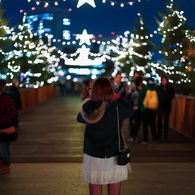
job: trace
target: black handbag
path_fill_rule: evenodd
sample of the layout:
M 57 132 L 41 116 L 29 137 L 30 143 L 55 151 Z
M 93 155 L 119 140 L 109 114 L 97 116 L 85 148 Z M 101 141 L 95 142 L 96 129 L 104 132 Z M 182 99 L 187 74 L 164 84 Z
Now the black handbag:
M 125 165 L 130 162 L 130 157 L 132 154 L 130 148 L 127 147 L 125 141 L 124 136 L 122 130 L 121 128 L 120 130 L 119 119 L 119 115 L 118 106 L 117 109 L 117 116 L 118 132 L 118 138 L 119 146 L 118 161 L 118 165 Z M 123 143 L 123 147 L 121 150 L 121 145 L 120 140 L 121 140 L 120 138 L 120 134 L 122 135 Z

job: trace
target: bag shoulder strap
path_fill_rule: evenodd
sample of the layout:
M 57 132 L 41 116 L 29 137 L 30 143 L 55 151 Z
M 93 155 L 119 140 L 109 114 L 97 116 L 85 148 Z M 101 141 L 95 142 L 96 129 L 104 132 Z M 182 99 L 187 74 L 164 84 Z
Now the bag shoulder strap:
M 123 140 L 124 148 L 127 148 L 125 141 L 124 136 L 122 129 L 120 129 L 119 118 L 119 110 L 117 105 L 116 104 L 117 114 L 117 121 L 118 135 L 119 151 L 122 151 L 121 148 L 120 136 L 120 132 L 121 132 L 122 138 Z

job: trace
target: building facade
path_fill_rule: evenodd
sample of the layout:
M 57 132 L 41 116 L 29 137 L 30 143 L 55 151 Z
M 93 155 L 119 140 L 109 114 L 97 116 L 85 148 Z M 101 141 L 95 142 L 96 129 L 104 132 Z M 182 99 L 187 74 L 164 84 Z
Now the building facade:
M 27 27 L 31 29 L 32 33 L 35 33 L 35 35 L 45 37 L 51 44 L 55 46 L 59 49 L 63 49 L 62 41 L 68 41 L 71 39 L 71 35 L 70 26 L 71 24 L 69 16 L 69 12 L 65 9 L 60 8 L 55 6 L 56 7 L 48 6 L 50 7 L 42 8 L 37 8 L 33 10 L 28 11 L 25 15 L 23 20 Z

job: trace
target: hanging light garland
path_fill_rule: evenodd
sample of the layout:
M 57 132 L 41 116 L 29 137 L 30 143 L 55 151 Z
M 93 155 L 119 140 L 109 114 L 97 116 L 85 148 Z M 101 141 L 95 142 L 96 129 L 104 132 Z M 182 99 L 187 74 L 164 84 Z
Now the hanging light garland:
M 135 1 L 123 2 L 119 2 L 108 0 L 102 0 L 103 3 L 109 2 L 113 7 L 114 5 L 118 4 L 121 6 L 119 7 L 124 7 L 126 5 L 132 5 L 137 2 L 141 2 L 141 0 Z
M 103 0 L 102 2 L 104 3 L 109 2 L 112 4 L 110 5 L 120 4 L 121 7 L 124 7 L 124 5 L 132 5 L 137 2 L 141 2 L 141 0 L 125 2 L 118 2 L 107 0 Z M 51 3 L 53 3 L 57 6 L 59 1 L 67 1 L 65 0 L 59 0 L 49 1 L 33 0 L 27 0 L 28 2 L 35 1 L 38 6 L 40 3 L 44 3 L 46 7 Z M 78 1 L 78 3 L 77 8 L 78 8 L 84 4 L 85 3 L 92 4 L 92 2 L 90 2 L 94 0 L 79 0 Z M 147 36 L 141 36 L 140 39 L 148 39 L 154 36 L 154 34 L 157 34 L 157 30 L 155 30 L 155 31 Z M 62 42 L 63 45 L 69 44 L 73 44 L 77 43 L 75 41 L 69 42 L 64 42 L 59 39 L 58 40 L 58 42 Z M 93 3 L 92 7 L 95 7 L 95 4 Z M 53 39 L 53 42 L 56 42 L 57 40 Z M 133 33 L 132 36 L 134 36 Z M 92 41 L 95 42 L 95 41 L 96 40 Z M 140 35 L 135 35 L 138 36 Z M 100 40 L 99 43 L 100 45 Z M 159 32 L 159 29 L 158 30 Z
M 67 1 L 65 0 L 55 0 L 49 1 L 35 0 L 26 0 L 29 2 L 34 1 L 37 5 L 41 5 L 39 4 L 42 3 L 44 4 L 44 7 L 48 7 L 50 3 L 51 5 L 51 3 L 54 4 L 56 6 L 58 6 L 59 2 L 62 1 Z
M 93 42 L 97 41 L 98 44 L 115 44 L 115 46 L 112 46 L 113 51 L 117 52 L 121 56 L 120 57 L 124 56 L 129 52 L 133 52 L 131 51 L 123 51 L 125 50 L 120 51 L 118 45 L 119 47 L 119 42 L 118 44 L 117 39 L 123 39 L 123 44 L 127 46 L 128 48 L 128 45 L 127 41 L 125 42 L 127 36 L 129 35 L 132 39 L 137 38 L 144 39 L 148 39 L 154 35 L 152 34 L 151 34 L 147 36 L 142 36 L 136 35 L 127 31 L 124 34 L 124 38 L 122 35 L 118 36 L 115 40 L 112 40 L 107 42 L 103 41 L 102 43 L 99 39 L 98 41 L 94 39 L 91 41 Z M 162 71 L 170 75 L 177 74 L 186 77 L 186 74 L 180 71 L 174 71 L 171 67 L 167 67 L 167 66 L 163 64 L 153 63 L 148 63 L 146 67 L 144 68 L 151 67 L 152 67 L 154 71 L 157 69 Z M 71 57 L 69 59 L 74 57 L 79 55 L 80 59 L 82 56 L 79 50 L 76 53 L 72 54 L 68 54 L 61 52 L 63 51 L 58 50 L 58 54 L 59 53 L 61 54 L 61 58 L 64 58 L 68 59 L 67 57 Z M 167 29 L 167 31 L 173 31 L 177 29 L 181 26 L 182 21 L 187 19 L 182 16 L 183 12 L 174 11 L 174 15 L 175 13 L 180 19 L 180 24 L 172 29 Z M 124 3 L 115 2 L 107 0 L 102 1 L 105 2 L 109 2 L 113 4 L 113 5 L 117 4 L 121 4 L 121 8 L 122 7 L 126 4 L 132 5 L 137 1 L 133 1 Z M 34 1 L 38 4 L 43 3 L 48 6 L 50 3 L 54 3 L 55 5 L 62 0 L 50 1 L 41 1 L 33 0 Z M 15 61 L 8 63 L 8 68 L 13 72 L 15 72 L 19 71 L 20 66 L 14 66 L 10 65 Z M 190 39 L 190 41 L 194 42 L 195 38 L 192 36 L 190 34 L 187 30 L 186 33 L 186 37 Z M 112 58 L 109 56 L 104 55 L 104 59 L 110 59 L 116 62 L 117 63 L 119 58 Z M 16 54 L 15 59 L 21 55 L 16 53 L 19 51 L 11 51 L 13 52 L 9 53 L 10 58 L 8 58 L 8 60 L 11 58 L 12 54 Z M 134 52 L 133 54 L 139 56 L 137 57 L 143 58 L 148 57 L 146 58 L 151 58 L 151 53 L 150 53 L 146 56 L 139 55 Z M 181 82 L 186 82 L 184 83 L 191 82 L 191 80 L 187 78 L 186 79 L 182 79 L 179 81 L 175 81 L 179 84 Z M 69 45 L 72 44 L 76 44 L 76 40 L 71 42 L 62 42 L 63 46 L 65 44 Z M 132 71 L 134 69 L 145 71 L 143 67 L 135 66 L 137 67 L 132 67 Z M 15 35 L 13 32 L 12 37 L 9 37 L 9 39 L 15 40 L 20 34 Z M 96 56 L 102 56 L 99 54 L 94 54 L 88 51 L 87 50 L 87 55 Z M 133 43 L 134 42 L 128 44 L 134 44 L 133 45 L 134 47 L 138 47 L 142 45 L 141 44 Z M 40 63 L 41 58 L 34 62 L 36 64 Z M 158 29 L 154 31 L 154 34 L 157 34 L 157 31 L 161 31 L 159 27 Z M 162 21 L 161 26 L 162 28 L 164 24 Z M 57 60 L 54 65 L 57 66 Z M 1 39 L 5 40 L 6 38 L 4 37 Z M 53 39 L 53 43 L 57 40 Z M 61 39 L 56 41 L 61 42 Z M 50 70 L 52 71 L 52 64 Z M 146 43 L 142 43 L 143 46 Z M 27 0 L 29 2 L 32 0 Z M 13 73 L 8 74 L 13 75 Z M 50 57 L 51 60 L 51 56 L 47 56 Z M 45 55 L 46 57 L 46 52 Z
M 167 14 L 169 15 L 163 17 L 163 20 L 159 25 L 158 31 L 161 32 L 162 36 L 163 36 L 161 40 L 162 43 L 165 43 L 167 34 L 168 33 L 172 32 L 173 36 L 175 33 L 173 33 L 177 30 L 179 30 L 186 21 L 187 19 L 183 16 L 184 12 L 185 11 L 178 11 L 173 8 L 173 0 L 171 0 L 170 4 L 166 6 L 169 11 L 170 9 L 171 14 Z M 179 42 L 177 43 L 175 43 L 172 47 L 171 45 L 172 50 L 173 51 L 171 51 L 173 55 L 177 53 L 181 54 L 181 58 L 174 62 L 179 65 L 180 64 L 183 62 L 185 62 L 185 57 L 182 50 L 183 44 Z M 173 26 L 172 28 L 167 28 L 167 21 L 172 18 L 178 18 L 179 20 L 179 22 L 177 26 Z M 186 38 L 188 38 L 192 43 L 194 40 L 194 38 L 188 34 L 188 31 L 186 31 L 185 34 Z M 167 51 L 159 51 L 159 54 L 164 54 L 167 58 L 169 54 Z
M 18 33 L 13 32 L 13 29 L 10 29 L 6 32 L 10 32 L 6 38 L 8 39 L 6 40 L 12 40 L 14 43 L 15 41 L 14 46 L 19 49 L 7 52 L 3 52 L 1 53 L 7 57 L 3 61 L 8 63 L 7 64 L 8 71 L 5 75 L 1 75 L 1 77 L 4 76 L 7 78 L 13 79 L 15 75 L 16 75 L 21 71 L 21 67 L 19 63 L 18 65 L 16 60 L 22 57 L 24 52 L 25 52 L 27 57 L 31 57 L 31 56 L 36 55 L 36 59 L 32 61 L 30 58 L 28 59 L 28 63 L 34 65 L 42 64 L 45 63 L 44 57 L 45 59 L 46 57 L 48 64 L 43 71 L 49 74 L 53 73 L 54 76 L 48 77 L 47 83 L 51 83 L 57 81 L 56 71 L 58 66 L 59 60 L 55 55 L 51 55 L 52 51 L 56 49 L 55 47 L 49 47 L 43 43 L 44 42 L 40 39 L 37 45 L 34 44 L 34 42 L 30 42 L 29 40 L 25 40 L 27 37 L 23 34 L 23 30 L 24 26 L 20 25 L 17 27 L 22 31 Z M 24 78 L 25 77 L 30 76 L 39 78 L 42 74 L 41 72 L 33 73 L 28 71 L 23 73 Z M 44 83 L 42 80 L 41 82 L 37 81 L 37 84 L 32 87 L 38 87 L 44 85 Z M 24 41 L 24 45 L 21 44 L 16 41 L 16 39 L 22 40 Z M 32 38 L 33 34 L 28 29 L 29 33 L 29 37 Z
M 44 7 L 48 7 L 50 4 L 54 4 L 55 6 L 59 6 L 58 5 L 60 1 L 64 1 L 64 2 L 67 0 L 55 0 L 47 1 L 43 0 L 45 1 L 39 0 L 28 0 L 26 1 L 30 2 L 34 1 L 37 5 L 40 5 L 42 2 L 44 5 Z M 124 7 L 126 5 L 133 5 L 134 3 L 141 2 L 141 0 L 133 1 L 124 2 L 120 2 L 109 0 L 102 0 L 102 3 L 104 3 L 108 2 L 113 6 L 117 4 L 121 6 L 119 7 Z M 94 0 L 78 0 L 77 8 L 81 7 L 83 4 L 87 3 L 93 7 L 95 8 L 96 6 Z

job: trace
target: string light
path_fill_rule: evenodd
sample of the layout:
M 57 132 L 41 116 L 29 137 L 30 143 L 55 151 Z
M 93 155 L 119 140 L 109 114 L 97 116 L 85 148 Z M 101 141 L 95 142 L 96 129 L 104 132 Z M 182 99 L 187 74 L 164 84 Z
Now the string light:
M 126 5 L 131 5 L 131 7 L 134 3 L 138 2 L 142 2 L 140 1 L 135 1 L 123 2 L 119 2 L 108 0 L 102 0 L 102 4 L 103 3 L 109 2 L 111 5 L 112 6 L 117 5 L 115 4 L 119 4 L 121 6 L 119 7 L 124 7 Z
M 123 57 L 128 54 L 135 55 L 138 57 L 145 59 L 151 59 L 152 55 L 150 51 L 146 56 L 135 52 L 132 48 L 144 46 L 148 43 L 147 42 L 143 42 L 140 44 L 133 41 L 135 39 L 147 40 L 152 37 L 159 32 L 166 34 L 168 32 L 173 32 L 178 29 L 182 26 L 182 22 L 186 21 L 186 18 L 182 16 L 183 12 L 175 11 L 173 15 L 168 15 L 168 17 L 172 17 L 176 16 L 180 19 L 180 23 L 172 28 L 162 31 L 161 28 L 165 27 L 166 23 L 162 22 L 160 27 L 151 34 L 144 36 L 140 36 L 126 31 L 124 34 L 124 38 L 122 35 L 114 40 L 114 39 L 109 42 L 105 42 L 97 41 L 97 43 L 103 45 L 109 45 L 111 49 L 119 54 L 120 57 Z M 160 63 L 153 63 L 149 62 L 151 63 L 147 63 L 145 67 L 141 67 L 135 64 L 131 69 L 131 74 L 134 69 L 141 70 L 146 73 L 145 69 L 150 67 L 152 71 L 158 70 L 166 73 L 170 75 L 179 75 L 182 77 L 181 80 L 174 81 L 179 84 L 183 82 L 187 83 L 192 81 L 188 78 L 184 78 L 186 77 L 186 73 L 174 69 L 174 67 L 170 67 L 165 64 Z M 2 53 L 8 55 L 7 61 L 9 61 L 8 66 L 11 71 L 8 75 L 13 78 L 14 72 L 20 71 L 20 65 L 14 65 L 16 61 L 15 60 L 19 59 L 21 55 L 20 51 L 4 52 L 3 52 L 1 48 Z M 88 51 L 87 52 L 87 48 L 84 48 L 86 52 L 85 57 L 91 56 L 107 59 L 113 60 L 117 66 L 116 69 L 119 70 L 121 65 L 121 63 L 117 61 L 121 58 L 112 58 L 106 55 L 94 54 Z M 73 62 L 78 55 L 80 59 L 83 59 L 82 51 L 78 49 L 75 53 L 70 55 L 58 50 L 63 57 L 67 59 L 71 59 L 72 57 Z M 34 61 L 35 65 L 40 63 L 44 61 L 41 59 L 41 57 L 48 57 L 52 61 L 50 54 L 46 51 L 42 51 L 44 52 L 40 54 L 39 58 Z M 19 33 L 17 35 L 13 33 L 11 36 L 5 37 L 0 37 L 1 40 L 12 39 L 10 40 L 15 40 L 20 37 L 21 39 L 23 34 Z M 185 34 L 188 39 L 193 43 L 195 40 L 194 36 L 188 31 L 186 31 Z M 118 4 L 122 7 L 127 4 L 132 5 L 136 2 L 120 3 L 114 2 L 109 0 L 113 5 Z M 35 1 L 38 3 L 44 3 L 48 6 L 52 2 L 57 5 L 59 1 Z M 56 65 L 59 60 L 55 59 L 55 66 L 48 66 L 50 72 L 55 71 Z M 38 50 L 30 52 L 26 48 L 25 51 L 30 55 L 38 54 Z M 60 40 L 52 40 L 55 41 L 62 42 L 62 44 L 76 44 L 76 41 L 68 42 L 63 42 Z M 36 46 L 27 42 L 24 44 L 28 44 L 30 49 L 36 48 L 34 47 Z M 179 64 L 180 62 L 185 61 L 184 56 L 175 63 Z M 122 40 L 122 44 L 124 48 L 120 49 L 119 46 L 119 40 Z M 16 42 L 16 47 L 22 47 L 22 45 Z M 167 8 L 172 8 L 173 4 L 169 4 Z M 177 48 L 173 49 L 173 53 L 177 53 Z M 176 46 L 182 48 L 182 45 L 178 43 Z M 162 42 L 165 41 L 165 35 L 163 35 Z M 127 36 L 131 37 L 131 41 L 128 41 Z M 24 75 L 31 75 L 33 74 L 28 72 Z M 46 47 L 41 44 L 38 48 L 44 47 Z M 41 76 L 37 72 L 36 77 Z M 180 54 L 183 55 L 183 51 L 180 51 Z M 34 62 L 29 60 L 29 64 Z M 165 55 L 169 55 L 166 51 Z M 104 3 L 107 2 L 107 0 L 104 0 Z M 166 21 L 169 18 L 165 17 Z M 84 41 L 81 45 L 85 43 L 88 44 Z M 96 41 L 94 38 L 92 42 Z M 158 52 L 162 53 L 161 51 Z
M 55 0 L 51 1 L 53 0 L 49 1 L 35 0 L 26 0 L 29 2 L 33 1 L 38 5 L 40 5 L 42 2 L 44 5 L 44 7 L 46 7 L 50 5 L 51 4 L 55 4 L 53 5 L 58 6 L 58 3 L 61 1 L 66 1 L 64 0 Z
M 128 5 L 132 6 L 134 3 L 141 2 L 141 0 L 136 1 L 120 2 L 109 0 L 102 0 L 102 3 L 104 3 L 108 2 L 113 6 L 117 4 L 121 6 L 119 7 L 123 7 L 127 5 Z M 51 4 L 55 4 L 53 5 L 58 6 L 59 2 L 62 1 L 67 1 L 65 0 L 54 0 L 49 1 L 35 0 L 26 0 L 29 2 L 34 1 L 37 5 L 41 5 L 39 4 L 43 3 L 45 7 L 49 6 Z M 96 6 L 94 0 L 78 0 L 77 8 L 81 7 L 83 4 L 87 3 L 93 7 L 95 8 Z
M 28 37 L 25 33 L 23 25 L 19 25 L 18 28 L 21 31 L 16 34 L 15 32 L 8 31 L 12 33 L 11 34 L 11 35 L 7 37 L 7 40 L 14 40 L 14 45 L 17 49 L 18 50 L 13 50 L 9 52 L 3 53 L 6 55 L 5 62 L 7 62 L 7 66 L 8 70 L 7 74 L 3 76 L 13 80 L 14 76 L 18 76 L 18 73 L 22 71 L 21 66 L 18 60 L 25 55 L 23 54 L 26 53 L 27 61 L 28 64 L 34 66 L 39 65 L 37 66 L 41 65 L 46 67 L 44 71 L 45 73 L 42 72 L 38 73 L 29 72 L 29 70 L 23 73 L 23 77 L 28 77 L 32 76 L 37 78 L 38 79 L 43 75 L 41 74 L 51 75 L 51 74 L 55 76 L 48 76 L 48 80 L 45 82 L 51 83 L 51 81 L 55 82 L 57 77 L 56 72 L 59 60 L 53 55 L 51 55 L 51 52 L 56 48 L 54 47 L 48 47 L 48 46 L 44 44 L 42 40 L 39 40 L 38 45 L 34 45 L 36 44 L 28 39 L 33 37 L 33 34 L 31 33 L 29 29 L 25 31 L 30 33 L 29 34 L 29 38 Z M 38 81 L 36 82 L 36 86 L 40 86 L 44 85 L 44 81 Z M 31 60 L 33 56 L 37 56 L 35 60 Z M 18 39 L 24 43 L 22 44 L 16 40 Z M 28 84 L 28 88 L 29 86 L 33 87 L 33 86 Z

